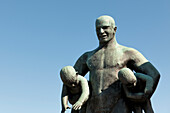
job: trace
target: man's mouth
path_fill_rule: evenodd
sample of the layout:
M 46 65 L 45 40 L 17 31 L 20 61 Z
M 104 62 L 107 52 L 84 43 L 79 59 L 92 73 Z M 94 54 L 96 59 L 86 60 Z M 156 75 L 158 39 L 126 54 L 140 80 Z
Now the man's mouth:
M 100 34 L 100 38 L 106 38 L 108 36 L 105 34 L 101 35 Z
M 99 37 L 104 38 L 108 37 L 106 36 L 108 35 L 102 35 Z

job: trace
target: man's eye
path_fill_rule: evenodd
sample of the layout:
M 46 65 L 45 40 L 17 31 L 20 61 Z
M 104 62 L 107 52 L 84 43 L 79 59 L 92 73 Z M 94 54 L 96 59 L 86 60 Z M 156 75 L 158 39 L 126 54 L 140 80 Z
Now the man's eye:
M 104 26 L 101 28 L 106 29 L 110 26 Z

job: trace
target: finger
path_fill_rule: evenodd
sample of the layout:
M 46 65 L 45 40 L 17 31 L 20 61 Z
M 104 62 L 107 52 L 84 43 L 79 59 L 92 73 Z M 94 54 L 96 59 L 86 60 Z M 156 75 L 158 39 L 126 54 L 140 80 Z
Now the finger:
M 75 106 L 72 106 L 72 109 L 75 109 Z
M 80 106 L 81 105 L 77 105 L 77 108 L 75 109 L 79 110 Z
M 77 105 L 76 109 L 79 110 L 81 109 L 81 106 L 79 105 Z
M 77 106 L 75 106 L 75 110 L 77 110 Z
M 75 110 L 77 110 L 77 105 L 74 105 L 72 108 Z
M 81 108 L 81 106 L 79 106 L 78 109 L 79 111 Z

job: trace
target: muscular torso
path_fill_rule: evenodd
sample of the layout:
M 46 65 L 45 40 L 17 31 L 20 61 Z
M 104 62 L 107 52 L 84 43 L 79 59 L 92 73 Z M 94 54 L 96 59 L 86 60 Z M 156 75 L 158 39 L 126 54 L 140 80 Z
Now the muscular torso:
M 117 49 L 109 47 L 107 48 L 102 48 L 97 50 L 97 49 L 88 54 L 88 58 L 86 62 L 87 65 L 90 71 L 90 79 L 92 86 L 93 90 L 92 91 L 92 95 L 97 95 L 101 93 L 105 90 L 109 88 L 115 88 L 110 86 L 114 86 L 114 84 L 117 80 L 118 82 L 118 72 L 121 68 L 126 67 L 126 66 L 128 59 L 129 58 L 125 57 L 124 51 L 122 47 L 122 46 L 115 48 Z M 110 89 L 112 90 L 114 89 Z
M 87 52 L 81 56 L 75 65 L 75 68 L 80 74 L 84 76 L 89 70 L 90 74 L 90 80 L 92 88 L 91 90 L 92 94 L 91 93 L 92 97 L 89 99 L 87 107 L 87 113 L 129 113 L 129 110 L 122 95 L 122 90 L 118 75 L 119 70 L 130 65 L 133 66 L 135 65 L 135 67 L 138 66 L 147 61 L 138 51 L 134 50 L 134 49 L 119 45 L 120 44 L 114 45 L 112 43 L 107 46 L 108 47 L 98 48 L 89 52 Z M 119 109 L 122 108 L 124 109 Z

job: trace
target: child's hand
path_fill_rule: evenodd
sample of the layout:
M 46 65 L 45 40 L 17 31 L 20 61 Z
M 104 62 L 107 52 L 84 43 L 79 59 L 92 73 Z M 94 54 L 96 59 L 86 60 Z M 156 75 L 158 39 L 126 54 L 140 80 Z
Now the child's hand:
M 61 113 L 65 113 L 66 109 L 72 109 L 67 105 L 65 105 L 61 112 Z
M 82 102 L 77 101 L 72 107 L 74 110 L 80 110 L 82 105 Z

